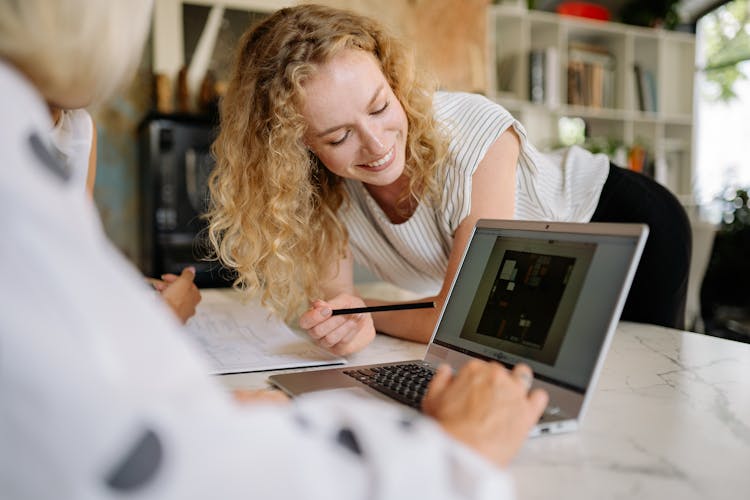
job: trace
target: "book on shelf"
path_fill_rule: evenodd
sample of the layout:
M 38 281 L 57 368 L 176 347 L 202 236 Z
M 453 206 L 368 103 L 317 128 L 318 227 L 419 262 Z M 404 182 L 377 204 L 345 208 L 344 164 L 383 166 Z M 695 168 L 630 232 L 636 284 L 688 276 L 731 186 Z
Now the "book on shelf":
M 571 42 L 568 47 L 567 88 L 568 92 L 567 104 L 600 108 L 604 107 L 609 108 L 615 107 L 615 57 L 604 47 L 595 45 Z
M 529 56 L 529 100 L 535 103 L 544 104 L 555 109 L 559 104 L 559 59 L 556 47 L 547 47 L 542 49 L 535 49 L 530 51 Z
M 545 72 L 544 52 L 541 50 L 532 50 L 529 54 L 529 101 L 536 103 L 543 103 L 545 96 L 544 88 Z
M 638 109 L 645 112 L 645 102 L 643 82 L 642 75 L 642 70 L 639 64 L 634 64 L 633 68 L 634 72 L 634 79 L 635 83 L 637 100 L 638 104 Z
M 555 108 L 559 106 L 560 102 L 560 63 L 557 47 L 547 47 L 545 50 L 545 103 L 550 107 Z
M 640 111 L 653 112 L 658 112 L 658 107 L 656 85 L 656 81 L 653 71 L 647 69 L 636 63 L 633 68 L 634 72 L 634 78 L 638 103 L 638 108 Z
M 647 95 L 646 101 L 647 107 L 649 111 L 657 112 L 659 110 L 657 97 L 656 82 L 655 77 L 653 71 L 649 70 L 642 71 L 645 79 L 646 97 Z

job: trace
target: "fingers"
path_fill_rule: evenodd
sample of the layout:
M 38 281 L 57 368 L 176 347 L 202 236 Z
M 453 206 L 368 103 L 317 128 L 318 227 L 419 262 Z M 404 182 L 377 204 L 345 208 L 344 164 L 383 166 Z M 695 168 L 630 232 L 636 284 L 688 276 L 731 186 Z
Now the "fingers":
M 549 398 L 548 394 L 545 390 L 541 389 L 535 389 L 530 392 L 528 399 L 530 403 L 534 419 L 534 423 L 541 416 L 548 404 Z
M 176 277 L 171 281 L 167 281 L 169 275 L 164 275 L 167 284 L 166 288 L 172 288 L 176 289 L 179 288 L 186 289 L 195 287 L 194 281 L 195 275 L 195 271 L 193 267 L 188 267 L 182 270 L 180 275 Z
M 184 324 L 191 317 L 195 314 L 197 305 L 201 300 L 200 292 L 194 282 L 195 274 L 195 267 L 189 266 L 183 270 L 179 276 L 171 282 L 165 285 L 165 288 L 161 292 L 161 296 L 167 303 L 181 322 Z
M 339 356 L 347 356 L 359 351 L 371 342 L 375 335 L 375 331 L 371 321 L 367 322 L 367 315 L 359 315 L 345 320 L 343 324 L 328 333 L 317 341 L 318 344 L 333 353 Z
M 362 318 L 362 314 L 346 315 L 332 317 L 332 309 L 330 305 L 323 301 L 317 300 L 312 303 L 311 309 L 301 316 L 299 322 L 300 327 L 307 330 L 312 339 L 325 348 L 330 348 L 342 341 L 349 339 L 354 335 Z
M 310 309 L 300 316 L 298 323 L 300 328 L 304 329 L 317 344 L 335 354 L 341 356 L 346 356 L 358 351 L 370 343 L 375 336 L 375 330 L 371 315 L 367 314 L 332 315 L 332 309 L 342 307 L 362 307 L 364 303 L 361 298 L 347 294 L 340 294 L 329 301 L 316 300 L 311 303 Z
M 196 271 L 194 266 L 189 266 L 185 268 L 184 268 L 180 275 L 181 278 L 190 279 L 188 280 L 193 281 L 195 277 Z
M 528 392 L 527 398 L 527 409 L 529 417 L 529 425 L 533 425 L 541 415 L 545 409 L 548 403 L 548 393 L 542 389 L 537 389 L 531 390 L 533 379 L 533 373 L 530 367 L 524 364 L 517 364 L 511 372 L 512 378 L 519 384 L 523 386 L 524 390 Z
M 422 401 L 422 410 L 429 415 L 431 415 L 435 408 L 435 403 L 444 392 L 451 382 L 453 377 L 451 367 L 446 364 L 441 364 L 435 372 L 435 373 L 428 386 L 427 391 Z
M 531 388 L 533 380 L 533 373 L 530 367 L 527 365 L 521 363 L 514 366 L 513 370 L 511 372 L 511 376 L 520 384 L 525 387 L 526 391 L 529 391 Z
M 533 381 L 533 374 L 528 366 L 520 364 L 509 370 L 497 362 L 485 362 L 475 359 L 463 365 L 455 376 L 451 376 L 449 368 L 443 366 L 436 373 L 423 401 L 422 410 L 437 420 L 447 432 L 501 467 L 505 466 L 520 448 L 534 424 L 542 413 L 548 402 L 548 395 L 541 389 L 529 390 Z
M 190 280 L 188 281 L 193 281 L 195 277 L 196 271 L 194 266 L 188 266 L 182 270 L 181 274 L 177 275 L 172 273 L 166 273 L 161 275 L 161 280 L 157 280 L 152 278 L 147 278 L 147 281 L 152 282 L 157 282 L 163 284 L 169 284 L 174 282 L 178 279 L 182 277 Z
M 353 338 L 359 328 L 359 322 L 362 320 L 361 315 L 354 315 L 344 320 L 344 322 L 318 339 L 318 343 L 322 346 L 328 348 L 332 347 L 337 344 Z
M 164 281 L 153 278 L 146 277 L 146 282 L 155 290 L 160 292 L 164 290 L 167 286 L 168 285 Z
M 370 344 L 375 337 L 376 333 L 372 320 L 369 314 L 361 315 L 360 320 L 356 323 L 356 327 L 340 341 L 336 345 L 328 350 L 339 356 L 348 356 L 360 351 Z
M 472 359 L 461 368 L 456 377 L 456 381 L 481 381 L 488 384 L 491 379 L 501 387 L 508 385 L 508 380 L 520 387 L 526 392 L 530 391 L 533 381 L 533 373 L 531 369 L 528 365 L 521 363 L 514 366 L 512 370 L 509 370 L 499 363 L 495 362 L 486 362 L 476 359 Z
M 322 301 L 314 301 L 311 306 L 311 309 L 304 313 L 299 320 L 299 325 L 302 329 L 309 330 L 313 329 L 318 325 L 331 317 L 332 311 L 331 307 L 326 303 Z M 311 333 L 314 338 L 319 338 L 324 335 L 320 334 L 317 337 Z

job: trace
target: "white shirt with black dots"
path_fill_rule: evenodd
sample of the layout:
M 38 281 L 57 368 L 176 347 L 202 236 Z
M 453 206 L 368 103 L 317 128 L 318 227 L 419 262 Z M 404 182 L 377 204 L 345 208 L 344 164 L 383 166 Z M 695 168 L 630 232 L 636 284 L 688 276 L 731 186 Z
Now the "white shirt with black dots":
M 166 306 L 149 298 L 143 278 L 106 239 L 91 200 L 83 196 L 52 151 L 48 135 L 51 118 L 42 99 L 20 74 L 0 61 L 0 105 L 4 122 L 0 130 L 0 210 L 5 242 L 0 248 L 3 276 L 0 286 L 0 445 L 0 481 L 3 497 L 17 500 L 47 498 L 117 499 L 249 498 L 351 500 L 359 498 L 508 499 L 514 496 L 508 476 L 446 435 L 432 421 L 387 403 L 330 395 L 310 395 L 288 405 L 239 406 L 208 372 L 208 366 Z

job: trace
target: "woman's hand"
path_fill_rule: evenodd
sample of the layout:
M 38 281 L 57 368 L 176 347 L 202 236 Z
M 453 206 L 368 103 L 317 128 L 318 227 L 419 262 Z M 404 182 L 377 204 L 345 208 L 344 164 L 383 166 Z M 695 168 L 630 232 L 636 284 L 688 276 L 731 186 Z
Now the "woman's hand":
M 547 393 L 540 389 L 529 391 L 533 376 L 530 368 L 522 364 L 515 366 L 512 372 L 495 362 L 485 362 L 474 360 L 466 364 L 456 375 L 452 374 L 450 368 L 446 365 L 440 367 L 431 382 L 422 404 L 423 411 L 437 420 L 448 433 L 499 466 L 504 467 L 518 451 L 546 407 L 548 399 Z
M 360 351 L 374 339 L 375 333 L 374 323 L 370 314 L 364 313 L 332 316 L 332 310 L 342 308 L 364 307 L 366 303 L 359 297 L 347 293 L 338 295 L 329 301 L 316 300 L 311 304 L 311 308 L 300 317 L 299 326 L 307 332 L 317 344 L 337 355 L 344 356 Z
M 180 321 L 184 324 L 191 317 L 195 314 L 197 305 L 201 299 L 200 291 L 194 283 L 195 270 L 192 266 L 184 269 L 180 275 L 168 274 L 162 275 L 162 280 L 148 279 L 152 286 L 159 291 L 161 296 L 169 306 Z

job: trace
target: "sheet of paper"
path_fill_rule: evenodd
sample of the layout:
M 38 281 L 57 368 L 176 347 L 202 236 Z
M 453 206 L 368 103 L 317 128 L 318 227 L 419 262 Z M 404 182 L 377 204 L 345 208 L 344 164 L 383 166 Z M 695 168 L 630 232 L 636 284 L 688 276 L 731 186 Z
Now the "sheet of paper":
M 196 315 L 188 321 L 187 328 L 208 356 L 214 367 L 213 374 L 222 374 L 261 371 L 277 369 L 344 364 L 347 360 L 336 356 L 313 344 L 303 332 L 294 331 L 278 318 L 272 315 L 256 302 L 242 302 L 237 291 L 223 289 L 203 289 L 202 300 L 198 307 Z

